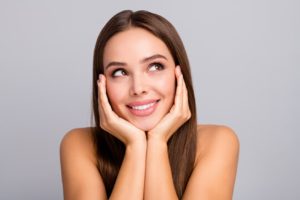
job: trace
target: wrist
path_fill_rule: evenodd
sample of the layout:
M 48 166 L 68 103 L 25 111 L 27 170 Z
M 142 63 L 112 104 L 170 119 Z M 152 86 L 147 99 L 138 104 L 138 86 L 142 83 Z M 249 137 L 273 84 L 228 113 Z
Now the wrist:
M 160 139 L 156 138 L 149 138 L 147 141 L 147 154 L 160 155 L 165 154 L 163 153 L 168 153 L 168 147 L 167 142 L 164 141 Z
M 147 144 L 145 141 L 145 144 L 140 143 L 136 143 L 132 144 L 126 146 L 125 154 L 128 155 L 135 156 L 133 157 L 138 158 L 138 160 L 143 159 L 145 158 L 147 151 Z
M 164 147 L 167 147 L 167 140 L 162 137 L 158 136 L 150 135 L 148 135 L 147 141 L 147 145 L 152 145 Z
M 147 141 L 146 136 L 142 137 L 142 136 L 139 138 L 137 138 L 132 141 L 128 142 L 125 146 L 126 146 L 126 149 L 138 149 L 143 150 L 141 149 L 146 149 L 147 145 Z
M 142 131 L 138 131 L 136 132 L 128 133 L 128 136 L 131 136 L 127 138 L 124 142 L 124 143 L 126 147 L 129 146 L 143 146 L 147 144 L 147 142 L 146 133 Z
M 165 135 L 155 132 L 151 131 L 150 130 L 147 134 L 147 144 L 150 141 L 156 143 L 167 143 L 168 139 Z

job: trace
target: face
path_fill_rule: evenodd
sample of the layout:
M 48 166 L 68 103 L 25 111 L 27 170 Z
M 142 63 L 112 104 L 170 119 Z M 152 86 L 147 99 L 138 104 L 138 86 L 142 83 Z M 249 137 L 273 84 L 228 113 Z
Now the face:
M 117 115 L 128 121 L 138 128 L 145 131 L 151 130 L 169 111 L 173 104 L 175 92 L 175 63 L 167 47 L 164 42 L 146 30 L 139 28 L 131 28 L 113 36 L 107 43 L 104 49 L 103 62 L 104 72 L 107 82 L 107 94 L 111 104 L 112 108 Z

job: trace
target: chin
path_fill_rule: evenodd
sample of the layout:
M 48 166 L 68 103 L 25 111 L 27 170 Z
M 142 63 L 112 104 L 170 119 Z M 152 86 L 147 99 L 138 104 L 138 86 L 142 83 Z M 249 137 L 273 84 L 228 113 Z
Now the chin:
M 152 129 L 158 124 L 159 120 L 148 119 L 148 120 L 135 121 L 131 121 L 131 122 L 133 125 L 141 130 L 146 131 L 148 131 Z
M 155 124 L 147 124 L 149 123 L 145 124 L 147 123 L 143 124 L 137 123 L 139 124 L 135 124 L 133 125 L 140 129 L 144 131 L 148 131 L 154 128 L 155 126 Z

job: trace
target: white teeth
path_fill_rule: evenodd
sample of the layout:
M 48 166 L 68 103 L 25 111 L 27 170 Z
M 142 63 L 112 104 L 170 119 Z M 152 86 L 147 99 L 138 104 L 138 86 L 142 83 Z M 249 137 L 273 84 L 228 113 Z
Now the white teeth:
M 143 110 L 147 109 L 155 104 L 155 102 L 149 104 L 138 106 L 133 106 L 130 108 L 137 110 Z

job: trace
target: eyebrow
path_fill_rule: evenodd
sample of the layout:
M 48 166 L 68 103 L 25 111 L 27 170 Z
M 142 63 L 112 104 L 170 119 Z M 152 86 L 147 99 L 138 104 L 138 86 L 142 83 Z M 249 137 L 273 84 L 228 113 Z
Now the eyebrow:
M 168 59 L 164 56 L 160 54 L 156 54 L 154 55 L 153 55 L 149 57 L 147 57 L 141 60 L 140 63 L 144 63 L 154 59 L 161 58 L 166 60 Z M 109 63 L 108 63 L 105 68 L 106 69 L 107 69 L 112 66 L 124 66 L 128 65 L 124 62 L 121 62 L 113 61 Z

